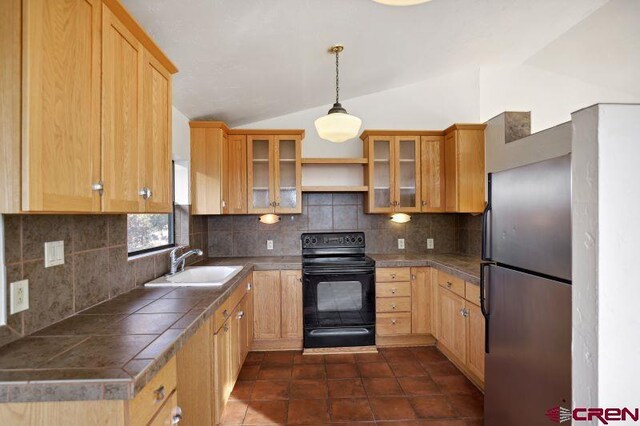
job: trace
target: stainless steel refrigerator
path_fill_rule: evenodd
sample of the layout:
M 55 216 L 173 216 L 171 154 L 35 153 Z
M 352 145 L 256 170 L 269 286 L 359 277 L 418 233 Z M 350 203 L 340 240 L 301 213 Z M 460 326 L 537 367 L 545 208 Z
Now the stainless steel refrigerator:
M 552 424 L 545 416 L 547 410 L 560 406 L 570 408 L 571 400 L 571 179 L 570 172 L 571 158 L 567 155 L 489 175 L 489 201 L 484 215 L 483 234 L 483 263 L 481 275 L 482 310 L 486 320 L 485 365 L 485 426 L 517 425 L 522 426 Z

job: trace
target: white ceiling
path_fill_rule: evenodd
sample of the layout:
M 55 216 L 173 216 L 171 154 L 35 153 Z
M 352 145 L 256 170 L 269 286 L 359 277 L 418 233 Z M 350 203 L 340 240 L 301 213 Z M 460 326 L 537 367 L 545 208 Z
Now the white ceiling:
M 344 43 L 345 50 L 341 57 L 341 98 L 345 99 L 410 84 L 466 67 L 523 62 L 605 4 L 608 0 L 436 0 L 419 6 L 396 8 L 366 0 L 122 0 L 125 5 L 159 44 L 180 70 L 174 79 L 174 105 L 191 119 L 221 119 L 232 125 L 240 125 L 320 105 L 331 106 L 334 94 L 334 58 L 325 51 L 334 43 Z

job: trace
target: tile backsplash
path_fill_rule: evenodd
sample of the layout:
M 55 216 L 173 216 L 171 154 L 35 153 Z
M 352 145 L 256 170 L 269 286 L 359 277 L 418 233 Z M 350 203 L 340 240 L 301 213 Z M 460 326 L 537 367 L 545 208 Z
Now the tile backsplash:
M 168 252 L 163 252 L 129 259 L 127 249 L 127 215 L 4 215 L 6 280 L 6 294 L 9 295 L 9 283 L 24 279 L 29 279 L 29 309 L 7 317 L 7 326 L 0 327 L 0 346 L 22 336 L 27 335 L 96 304 L 128 291 L 167 272 L 168 268 Z M 176 206 L 175 225 L 176 243 L 200 248 L 206 251 L 206 219 L 189 215 L 189 206 Z M 50 241 L 64 241 L 65 264 L 48 268 L 44 268 L 44 243 Z M 193 256 L 192 262 L 202 260 Z M 7 314 L 9 305 L 7 296 Z
M 364 213 L 362 193 L 309 193 L 303 195 L 303 213 L 298 215 L 281 215 L 281 221 L 273 226 L 260 223 L 257 215 L 217 216 L 208 216 L 208 249 L 210 257 L 300 255 L 300 235 L 305 232 L 354 231 L 365 231 L 367 251 L 371 253 L 427 253 L 427 238 L 434 238 L 434 252 L 459 252 L 479 256 L 479 243 L 476 249 L 475 226 L 481 216 L 473 216 L 465 214 L 412 214 L 412 220 L 404 225 L 391 222 L 388 215 L 370 215 Z M 397 242 L 399 238 L 405 238 L 405 250 L 399 250 Z M 274 246 L 273 250 L 267 250 L 267 240 L 273 240 Z

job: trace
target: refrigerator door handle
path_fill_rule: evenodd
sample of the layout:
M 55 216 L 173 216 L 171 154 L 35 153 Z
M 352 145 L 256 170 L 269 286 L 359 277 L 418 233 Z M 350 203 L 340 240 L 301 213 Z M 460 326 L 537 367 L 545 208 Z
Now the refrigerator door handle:
M 491 180 L 491 173 L 489 173 L 488 178 L 488 199 L 487 203 L 483 212 L 482 222 L 481 249 L 481 259 L 487 261 L 491 260 L 490 239 L 490 224 L 491 200 Z
M 489 289 L 487 284 L 486 277 L 485 268 L 493 264 L 491 263 L 481 263 L 480 268 L 480 303 L 481 311 L 485 319 L 485 353 L 489 354 L 489 327 L 490 315 L 489 310 L 487 307 L 487 303 L 488 297 L 487 293 Z

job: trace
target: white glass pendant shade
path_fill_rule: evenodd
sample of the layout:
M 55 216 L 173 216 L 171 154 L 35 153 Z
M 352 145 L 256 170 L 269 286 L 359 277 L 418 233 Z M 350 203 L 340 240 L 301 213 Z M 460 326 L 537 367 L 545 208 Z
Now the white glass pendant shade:
M 411 216 L 407 214 L 403 213 L 396 213 L 391 216 L 391 221 L 397 223 L 406 223 L 410 221 L 411 220 Z
M 429 0 L 372 0 L 378 3 L 387 5 L 392 6 L 410 6 L 428 2 Z
M 361 119 L 350 114 L 339 112 L 330 113 L 315 120 L 315 126 L 319 136 L 323 139 L 338 143 L 344 142 L 350 139 L 357 137 L 362 123 Z

